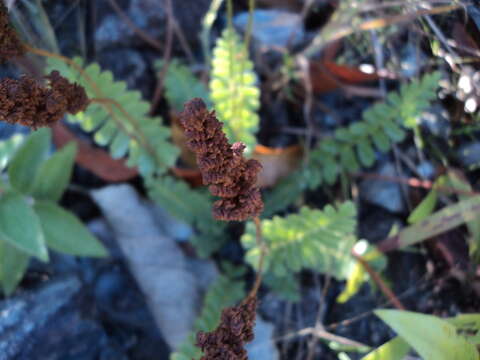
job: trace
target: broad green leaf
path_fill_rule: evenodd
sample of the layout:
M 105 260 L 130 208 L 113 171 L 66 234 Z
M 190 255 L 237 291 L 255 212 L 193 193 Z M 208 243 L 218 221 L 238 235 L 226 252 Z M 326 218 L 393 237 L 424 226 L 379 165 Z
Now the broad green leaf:
M 375 313 L 378 316 L 401 336 L 407 343 L 411 345 L 420 356 L 425 360 L 479 360 L 479 355 L 477 349 L 463 337 L 458 335 L 455 326 L 451 324 L 447 321 L 434 316 L 405 311 L 393 310 L 376 310 Z
M 441 210 L 436 212 L 418 223 L 403 229 L 398 235 L 397 248 L 403 248 L 414 244 L 439 234 L 443 233 L 464 223 L 480 218 L 480 196 L 474 196 L 467 199 L 446 207 Z
M 59 201 L 68 184 L 72 173 L 75 156 L 77 148 L 75 143 L 71 143 L 66 146 L 57 152 L 47 160 L 43 162 L 36 175 L 32 191 L 33 196 L 37 199 Z
M 39 219 L 28 202 L 25 197 L 14 191 L 10 191 L 0 196 L 0 231 L 6 235 L 6 241 L 19 249 L 44 261 L 48 261 L 48 253 L 45 244 L 44 235 L 41 228 Z
M 8 168 L 8 173 L 11 184 L 13 187 L 23 193 L 29 193 L 33 185 L 33 181 L 39 168 L 48 155 L 51 141 L 51 134 L 50 129 L 43 128 L 31 134 L 14 155 Z
M 408 353 L 411 346 L 402 339 L 402 338 L 397 336 L 391 340 L 374 350 L 362 358 L 361 360 L 403 360 Z
M 49 247 L 56 251 L 73 255 L 102 257 L 108 254 L 103 246 L 87 229 L 76 216 L 52 202 L 43 201 L 35 203 L 34 208 L 40 220 L 45 236 L 46 241 Z
M 0 171 L 3 171 L 7 166 L 10 160 L 14 154 L 16 150 L 20 147 L 26 135 L 20 134 L 16 134 L 8 139 L 0 142 Z
M 470 314 L 461 314 L 456 316 L 452 318 L 446 318 L 447 321 L 455 326 L 457 330 L 457 334 L 464 337 L 471 343 L 476 345 L 480 345 L 480 313 L 474 313 Z
M 0 233 L 0 281 L 4 294 L 8 296 L 8 295 L 12 294 L 18 284 L 22 278 L 28 266 L 30 256 L 24 252 L 19 250 L 11 244 L 12 240 L 7 240 L 8 236 Z
M 428 194 L 413 211 L 412 211 L 407 220 L 408 224 L 415 224 L 431 215 L 434 210 L 437 203 L 437 197 L 438 199 L 437 191 L 433 189 Z

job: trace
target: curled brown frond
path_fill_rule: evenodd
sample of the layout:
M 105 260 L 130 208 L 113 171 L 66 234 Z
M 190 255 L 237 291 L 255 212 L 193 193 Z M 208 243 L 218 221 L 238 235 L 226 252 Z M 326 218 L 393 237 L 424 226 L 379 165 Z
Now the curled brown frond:
M 204 354 L 201 360 L 215 360 L 219 359 L 230 360 L 244 360 L 248 359 L 247 352 L 245 349 L 245 344 L 253 340 L 254 336 L 253 328 L 254 330 L 257 302 L 256 296 L 250 296 L 237 306 L 227 308 L 222 311 L 221 320 L 219 325 L 213 332 L 199 332 L 197 335 L 197 346 L 200 347 Z
M 32 77 L 26 76 L 22 76 L 19 80 L 15 79 L 5 78 L 0 81 L 0 120 L 8 123 L 25 125 L 34 129 L 44 126 L 48 126 L 61 119 L 67 112 L 73 114 L 83 110 L 88 104 L 88 99 L 84 89 L 77 84 L 71 84 L 56 71 L 52 71 L 51 74 L 45 77 L 48 81 L 48 85 L 44 86 Z
M 230 145 L 222 129 L 222 123 L 216 119 L 215 112 L 209 112 L 201 99 L 195 98 L 186 103 L 183 111 L 180 115 L 180 121 L 184 128 L 189 148 L 196 153 L 198 166 L 202 174 L 204 184 L 208 184 L 212 194 L 222 198 L 213 204 L 213 215 L 217 220 L 234 221 L 242 221 L 259 215 L 263 208 L 260 190 L 255 186 L 258 173 L 261 169 L 260 163 L 254 159 L 246 160 L 242 155 L 245 145 L 239 142 Z
M 5 61 L 15 57 L 21 56 L 26 52 L 14 29 L 10 26 L 8 15 L 8 11 L 2 0 L 0 2 L 0 61 Z

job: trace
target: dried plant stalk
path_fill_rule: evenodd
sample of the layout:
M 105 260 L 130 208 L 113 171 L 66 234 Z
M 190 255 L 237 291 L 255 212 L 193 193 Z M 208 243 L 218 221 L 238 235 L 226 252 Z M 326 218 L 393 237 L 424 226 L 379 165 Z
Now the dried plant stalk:
M 89 100 L 83 87 L 75 83 L 73 85 L 66 79 L 61 76 L 58 71 L 52 71 L 49 75 L 44 78 L 48 80 L 48 86 L 44 86 L 30 76 L 22 76 L 19 80 L 15 79 L 5 78 L 0 81 L 0 120 L 8 123 L 25 125 L 34 129 L 44 126 L 48 126 L 59 120 L 67 113 L 75 114 L 80 111 L 84 110 L 88 104 Z
M 255 323 L 257 300 L 255 294 L 248 297 L 237 306 L 227 308 L 222 311 L 221 320 L 219 326 L 211 332 L 205 333 L 200 331 L 197 335 L 197 345 L 205 353 L 201 360 L 214 360 L 218 359 L 233 360 L 247 360 L 248 358 L 245 348 L 245 344 L 253 340 L 254 336 L 253 330 Z
M 195 98 L 186 103 L 183 111 L 180 115 L 180 121 L 184 128 L 189 148 L 196 153 L 198 166 L 202 174 L 204 184 L 208 184 L 210 192 L 215 196 L 222 197 L 213 204 L 213 215 L 215 219 L 227 221 L 243 221 L 259 215 L 263 209 L 263 204 L 260 191 L 255 185 L 258 173 L 261 169 L 261 164 L 255 160 L 246 160 L 242 155 L 245 145 L 239 142 L 230 145 L 222 129 L 222 124 L 216 117 L 214 112 L 209 112 L 201 99 Z
M 0 60 L 5 61 L 9 60 L 15 57 L 23 56 L 25 52 L 25 49 L 14 30 L 11 26 L 9 22 L 8 14 L 8 10 L 4 3 L 0 0 Z

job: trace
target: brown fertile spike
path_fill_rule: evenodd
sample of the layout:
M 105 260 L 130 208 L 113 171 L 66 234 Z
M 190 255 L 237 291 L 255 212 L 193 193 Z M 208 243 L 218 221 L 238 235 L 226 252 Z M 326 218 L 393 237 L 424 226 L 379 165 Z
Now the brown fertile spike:
M 25 49 L 14 30 L 10 25 L 8 15 L 8 11 L 2 0 L 0 0 L 0 60 L 5 61 L 15 57 L 21 56 L 25 53 Z
M 247 360 L 248 358 L 244 345 L 248 342 L 252 341 L 254 337 L 254 329 L 256 313 L 257 301 L 255 296 L 250 296 L 237 306 L 224 309 L 222 312 L 220 324 L 214 331 L 206 333 L 200 331 L 197 335 L 197 346 L 200 347 L 204 354 L 201 360 L 215 360 L 219 359 L 228 360 Z
M 204 184 L 208 184 L 212 194 L 222 198 L 213 204 L 213 217 L 219 220 L 230 221 L 243 221 L 259 215 L 263 208 L 260 191 L 255 185 L 257 176 L 261 168 L 261 164 L 255 160 L 246 160 L 242 155 L 245 145 L 241 143 L 230 145 L 222 129 L 222 123 L 218 121 L 213 111 L 209 112 L 201 99 L 195 98 L 186 103 L 183 111 L 180 115 L 180 121 L 184 128 L 187 139 L 187 146 L 196 153 L 198 166 L 202 174 Z
M 34 129 L 39 127 L 48 126 L 59 120 L 68 112 L 73 114 L 85 109 L 88 104 L 88 99 L 84 89 L 77 84 L 71 84 L 56 71 L 55 71 L 45 78 L 50 81 L 50 87 L 45 87 L 41 85 L 34 79 L 28 76 L 22 76 L 19 80 L 6 78 L 0 81 L 0 120 L 8 123 L 25 125 Z

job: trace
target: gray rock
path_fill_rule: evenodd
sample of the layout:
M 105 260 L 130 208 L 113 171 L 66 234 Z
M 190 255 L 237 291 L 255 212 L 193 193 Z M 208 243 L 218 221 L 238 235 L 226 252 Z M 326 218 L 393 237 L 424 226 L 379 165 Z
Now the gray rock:
M 105 50 L 99 53 L 97 59 L 102 69 L 109 69 L 113 74 L 115 79 L 120 79 L 126 82 L 129 89 L 140 89 L 144 96 L 149 95 L 146 93 L 154 82 L 154 79 L 148 71 L 148 67 L 146 62 L 139 52 L 131 49 L 123 48 Z
M 83 288 L 78 278 L 71 276 L 48 282 L 37 290 L 26 293 L 14 298 L 5 300 L 0 303 L 0 360 L 33 360 L 37 359 L 48 360 L 111 358 L 107 356 L 107 351 L 115 355 L 114 359 L 126 359 L 125 355 L 110 346 L 109 340 L 104 331 L 97 323 L 83 316 L 80 307 L 80 296 Z
M 429 110 L 424 112 L 419 118 L 419 124 L 425 129 L 435 136 L 446 139 L 450 136 L 451 129 L 450 125 L 450 121 L 448 112 L 439 104 L 434 104 Z
M 298 14 L 285 11 L 273 10 L 255 10 L 253 16 L 253 28 L 252 37 L 258 42 L 260 46 L 279 46 L 284 47 L 291 43 L 291 45 L 297 45 L 303 41 L 305 37 L 305 33 L 303 26 L 302 17 Z M 234 17 L 234 25 L 243 32 L 246 31 L 249 16 L 248 12 L 243 12 Z
M 394 213 L 401 213 L 405 211 L 405 206 L 400 185 L 396 182 L 373 179 L 365 179 L 360 185 L 360 195 L 361 199 L 370 203 L 374 204 Z M 398 176 L 394 166 L 389 163 L 385 163 L 376 173 L 382 176 L 394 177 Z
M 462 144 L 457 151 L 457 156 L 458 160 L 464 167 L 469 168 L 478 168 L 480 165 L 480 142 L 471 142 L 473 143 Z
M 94 200 L 101 209 L 107 220 L 114 230 L 115 237 L 126 259 L 130 269 L 144 295 L 158 327 L 170 347 L 174 350 L 182 343 L 189 333 L 195 318 L 195 308 L 198 298 L 198 289 L 195 277 L 188 271 L 186 257 L 172 238 L 168 237 L 160 231 L 151 212 L 150 207 L 144 204 L 132 186 L 124 184 L 108 186 L 91 193 Z
M 246 348 L 248 352 L 248 358 L 251 360 L 279 360 L 279 353 L 273 341 L 274 325 L 265 321 L 257 314 L 256 323 L 255 322 L 254 332 L 255 336 L 252 342 L 247 344 Z
M 168 236 L 180 242 L 186 242 L 192 235 L 193 237 L 194 232 L 191 226 L 185 222 L 177 219 L 169 214 L 166 210 L 159 206 L 155 205 L 156 206 L 152 206 L 152 213 L 155 219 L 157 226 Z
M 128 8 L 124 9 L 125 13 L 136 26 L 158 41 L 163 45 L 167 23 L 167 18 L 163 1 L 153 0 L 131 0 Z M 98 27 L 95 33 L 95 38 L 97 49 L 101 50 L 119 46 L 142 46 L 146 43 L 128 26 L 126 22 L 111 11 L 109 15 L 105 16 Z M 191 44 L 196 44 L 198 41 L 198 35 L 201 28 L 201 21 L 209 6 L 210 1 L 206 0 L 183 0 L 181 1 L 172 1 L 174 15 L 187 40 Z

